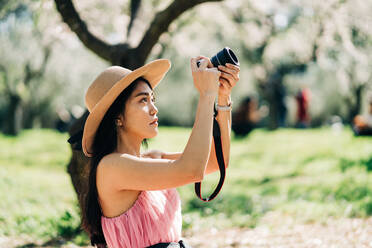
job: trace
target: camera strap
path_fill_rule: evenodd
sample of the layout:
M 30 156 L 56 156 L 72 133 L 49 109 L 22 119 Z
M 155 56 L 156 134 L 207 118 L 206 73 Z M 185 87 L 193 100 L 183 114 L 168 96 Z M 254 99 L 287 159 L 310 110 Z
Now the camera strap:
M 220 178 L 219 182 L 214 191 L 209 197 L 205 198 L 204 199 L 201 195 L 201 182 L 199 182 L 195 183 L 195 192 L 198 197 L 204 202 L 208 202 L 212 200 L 217 196 L 221 189 L 224 183 L 225 179 L 226 172 L 226 168 L 223 155 L 221 138 L 221 134 L 219 125 L 215 117 L 216 117 L 218 113 L 216 109 L 217 108 L 214 108 L 213 129 L 213 136 L 215 148 L 215 151 L 219 167 L 220 173 Z

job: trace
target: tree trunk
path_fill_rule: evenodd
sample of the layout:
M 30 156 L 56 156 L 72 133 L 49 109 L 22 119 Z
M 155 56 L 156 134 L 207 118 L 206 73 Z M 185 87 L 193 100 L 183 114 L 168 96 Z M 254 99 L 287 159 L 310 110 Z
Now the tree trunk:
M 352 96 L 355 100 L 355 102 L 354 104 L 350 104 L 350 107 L 349 112 L 347 117 L 348 119 L 348 123 L 351 124 L 355 116 L 359 114 L 361 110 L 362 104 L 362 94 L 364 89 L 366 85 L 362 84 L 356 86 L 353 92 Z
M 280 127 L 284 127 L 286 120 L 287 109 L 285 101 L 286 93 L 286 89 L 283 83 L 283 79 L 286 74 L 284 73 L 290 73 L 290 71 L 286 72 L 281 72 L 280 70 L 276 70 L 276 71 L 269 75 L 267 81 L 263 90 L 266 92 L 263 95 L 266 101 L 268 102 L 269 108 L 268 125 L 269 129 L 274 130 Z
M 10 94 L 9 97 L 9 105 L 6 120 L 7 120 L 7 124 L 4 133 L 10 135 L 14 135 L 14 136 L 18 134 L 22 128 L 21 123 L 22 125 L 22 114 L 21 99 L 18 95 L 14 94 Z

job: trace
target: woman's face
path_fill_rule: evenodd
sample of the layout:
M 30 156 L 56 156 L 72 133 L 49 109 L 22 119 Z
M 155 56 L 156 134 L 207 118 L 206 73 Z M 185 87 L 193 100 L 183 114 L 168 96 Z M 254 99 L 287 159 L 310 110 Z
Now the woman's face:
M 158 125 L 157 121 L 153 123 L 157 118 L 156 113 L 157 115 L 158 110 L 154 104 L 154 97 L 153 92 L 146 82 L 140 81 L 126 103 L 123 124 L 125 132 L 130 132 L 143 138 L 152 138 L 156 136 L 158 132 Z

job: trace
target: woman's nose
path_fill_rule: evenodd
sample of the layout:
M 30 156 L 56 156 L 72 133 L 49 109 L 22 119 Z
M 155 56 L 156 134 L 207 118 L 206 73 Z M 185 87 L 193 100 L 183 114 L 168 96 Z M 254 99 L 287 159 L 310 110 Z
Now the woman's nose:
M 152 106 L 150 112 L 153 116 L 154 115 L 158 112 L 158 110 L 154 103 L 152 103 L 151 106 Z

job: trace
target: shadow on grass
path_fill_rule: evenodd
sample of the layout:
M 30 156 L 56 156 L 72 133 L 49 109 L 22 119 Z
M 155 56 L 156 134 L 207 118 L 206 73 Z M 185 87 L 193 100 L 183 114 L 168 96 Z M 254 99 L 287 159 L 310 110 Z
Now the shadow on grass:
M 261 180 L 257 181 L 257 184 L 261 184 L 259 185 L 265 184 L 276 181 L 284 179 L 296 177 L 300 175 L 301 174 L 299 170 L 294 170 L 296 171 L 290 172 L 290 173 L 278 176 L 267 176 L 262 178 Z
M 301 163 L 299 164 L 303 164 L 301 165 L 305 166 L 310 163 L 320 160 L 323 160 L 335 157 L 331 154 L 327 152 L 324 153 L 319 153 L 315 155 L 307 157 L 308 158 L 303 159 Z
M 343 158 L 340 159 L 339 164 L 341 171 L 344 172 L 348 169 L 353 167 L 356 166 L 364 167 L 368 172 L 372 171 L 372 157 L 365 159 L 352 160 Z
M 67 243 L 72 242 L 76 244 L 76 242 L 75 238 L 84 234 L 82 230 L 80 229 L 78 229 L 74 232 L 76 233 L 71 233 L 71 236 L 67 237 L 63 237 L 61 236 L 52 238 L 49 240 L 41 244 L 33 243 L 29 243 L 18 246 L 15 248 L 32 248 L 51 247 L 61 247 L 62 245 L 66 245 Z M 81 242 L 77 242 L 77 245 L 81 245 L 86 246 L 88 241 L 83 242 L 79 241 Z
M 71 241 L 61 238 L 54 238 L 40 245 L 38 244 L 32 243 L 24 244 L 26 245 L 17 246 L 17 248 L 29 248 L 46 247 L 59 247 L 63 245 L 67 244 L 68 241 Z
M 220 196 L 214 200 L 213 199 L 213 204 L 206 202 L 200 201 L 199 199 L 195 198 L 187 202 L 187 203 L 184 209 L 185 212 L 198 212 L 201 217 L 209 217 L 223 215 L 228 219 L 236 226 L 243 227 L 247 227 L 254 228 L 257 224 L 260 218 L 265 215 L 265 213 L 272 210 L 274 206 L 272 206 L 270 202 L 268 202 L 264 199 L 249 195 L 249 194 L 242 192 L 242 193 L 223 195 Z M 237 215 L 239 218 L 237 219 Z
M 223 195 L 213 200 L 213 205 L 208 202 L 204 202 L 197 198 L 193 198 L 193 199 L 187 202 L 185 211 L 198 211 L 203 216 L 211 215 L 223 212 L 228 216 L 230 216 L 235 213 L 239 212 L 243 214 L 252 214 L 254 207 L 253 201 L 251 197 L 247 195 L 241 194 L 235 195 Z
M 79 245 L 85 245 L 84 237 L 81 236 L 85 234 L 81 228 L 79 222 L 73 214 L 66 210 L 56 223 L 57 237 L 51 237 L 51 239 L 42 244 L 30 243 L 18 246 L 16 248 L 24 248 L 47 247 L 59 247 L 66 244 L 71 241 L 76 241 L 76 237 L 80 236 L 80 241 L 78 241 Z

